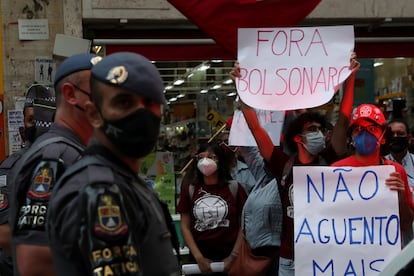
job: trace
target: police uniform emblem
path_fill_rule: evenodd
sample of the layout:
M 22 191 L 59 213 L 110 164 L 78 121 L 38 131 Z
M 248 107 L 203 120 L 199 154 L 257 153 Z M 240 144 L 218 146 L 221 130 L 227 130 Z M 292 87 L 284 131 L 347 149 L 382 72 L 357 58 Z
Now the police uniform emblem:
M 91 62 L 92 65 L 95 65 L 102 60 L 102 57 L 98 56 L 91 58 L 90 62 Z
M 50 168 L 46 167 L 42 167 L 35 173 L 32 184 L 29 191 L 28 190 L 28 195 L 35 198 L 39 198 L 46 199 L 50 197 L 51 193 L 51 187 L 53 180 L 53 172 Z
M 103 195 L 100 199 L 99 205 L 97 209 L 98 221 L 97 225 L 95 227 L 95 233 L 99 234 L 114 235 L 124 234 L 128 231 L 128 227 L 124 221 L 123 221 L 120 207 L 114 201 L 111 195 Z
M 128 76 L 128 72 L 124 66 L 116 66 L 110 70 L 106 78 L 109 81 L 113 84 L 121 84 L 125 82 Z
M 8 206 L 8 202 L 6 197 L 0 190 L 0 210 Z

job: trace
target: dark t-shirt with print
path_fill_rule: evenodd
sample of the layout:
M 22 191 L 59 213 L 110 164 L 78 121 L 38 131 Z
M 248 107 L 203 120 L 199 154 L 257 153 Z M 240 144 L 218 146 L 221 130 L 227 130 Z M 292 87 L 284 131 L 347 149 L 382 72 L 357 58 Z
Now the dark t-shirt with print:
M 247 196 L 242 186 L 238 184 L 237 194 L 235 199 L 229 187 L 230 186 L 210 185 L 203 185 L 194 187 L 194 193 L 190 199 L 189 186 L 185 185 L 182 190 L 177 208 L 177 213 L 189 213 L 191 217 L 191 231 L 194 239 L 203 255 L 208 258 L 215 260 L 219 260 L 230 255 L 238 234 L 240 227 L 240 222 L 242 209 Z

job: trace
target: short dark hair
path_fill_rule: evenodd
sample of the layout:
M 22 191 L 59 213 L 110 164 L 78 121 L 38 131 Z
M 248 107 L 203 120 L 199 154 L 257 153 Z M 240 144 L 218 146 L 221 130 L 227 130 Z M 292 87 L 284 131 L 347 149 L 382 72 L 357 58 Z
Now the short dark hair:
M 387 126 L 390 126 L 390 124 L 395 123 L 403 123 L 401 124 L 405 125 L 406 131 L 408 136 L 409 133 L 410 135 L 410 129 L 408 124 L 406 120 L 399 118 L 394 119 L 390 120 L 387 124 Z
M 296 153 L 298 150 L 296 142 L 294 141 L 294 137 L 299 134 L 303 133 L 303 128 L 306 123 L 316 122 L 320 124 L 322 129 L 325 129 L 326 123 L 326 121 L 324 117 L 319 113 L 315 111 L 307 111 L 309 112 L 302 113 L 289 124 L 286 131 L 285 138 L 284 140 L 288 148 L 292 153 Z

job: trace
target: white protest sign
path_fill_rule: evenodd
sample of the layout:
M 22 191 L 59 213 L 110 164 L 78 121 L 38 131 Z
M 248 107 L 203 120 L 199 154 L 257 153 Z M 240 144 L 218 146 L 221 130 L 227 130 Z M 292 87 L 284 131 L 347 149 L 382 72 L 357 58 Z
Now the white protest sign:
M 229 136 L 229 145 L 240 146 L 258 146 L 248 126 L 243 113 L 239 110 L 235 110 L 233 117 L 232 123 Z M 283 125 L 284 119 L 284 111 L 276 111 L 256 110 L 256 113 L 261 126 L 266 130 L 272 140 L 274 145 L 277 146 L 280 144 L 280 137 Z
M 382 166 L 352 167 L 293 167 L 294 189 L 294 233 L 295 255 L 295 275 L 377 275 L 400 251 L 400 224 L 398 198 L 397 191 L 392 191 L 386 186 L 385 180 L 394 169 L 391 165 Z
M 257 109 L 274 110 L 290 110 L 315 107 L 327 103 L 333 96 L 335 92 L 351 73 L 349 69 L 351 54 L 354 48 L 354 35 L 353 26 L 328 26 L 326 27 L 282 28 L 242 28 L 238 30 L 238 60 L 240 64 L 241 77 L 236 80 L 238 94 L 245 103 Z

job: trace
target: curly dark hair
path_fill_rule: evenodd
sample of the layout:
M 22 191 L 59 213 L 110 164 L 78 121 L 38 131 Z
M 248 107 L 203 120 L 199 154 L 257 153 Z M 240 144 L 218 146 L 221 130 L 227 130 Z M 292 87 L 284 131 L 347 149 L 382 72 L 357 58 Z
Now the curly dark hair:
M 294 141 L 294 137 L 299 134 L 303 134 L 303 128 L 305 124 L 313 122 L 316 122 L 320 124 L 322 129 L 325 129 L 326 125 L 326 121 L 324 117 L 319 113 L 314 111 L 309 111 L 301 114 L 290 123 L 287 128 L 285 136 L 285 140 L 284 140 L 287 146 L 292 153 L 296 153 L 298 150 L 296 142 Z
M 219 185 L 228 185 L 228 181 L 232 180 L 230 173 L 230 169 L 228 159 L 225 154 L 223 150 L 218 143 L 212 143 L 210 144 L 206 143 L 202 143 L 199 147 L 194 162 L 195 177 L 194 181 L 194 185 L 201 185 L 204 180 L 204 175 L 198 170 L 197 165 L 198 159 L 197 157 L 199 153 L 207 151 L 215 154 L 218 160 L 217 165 L 218 169 L 218 177 Z

